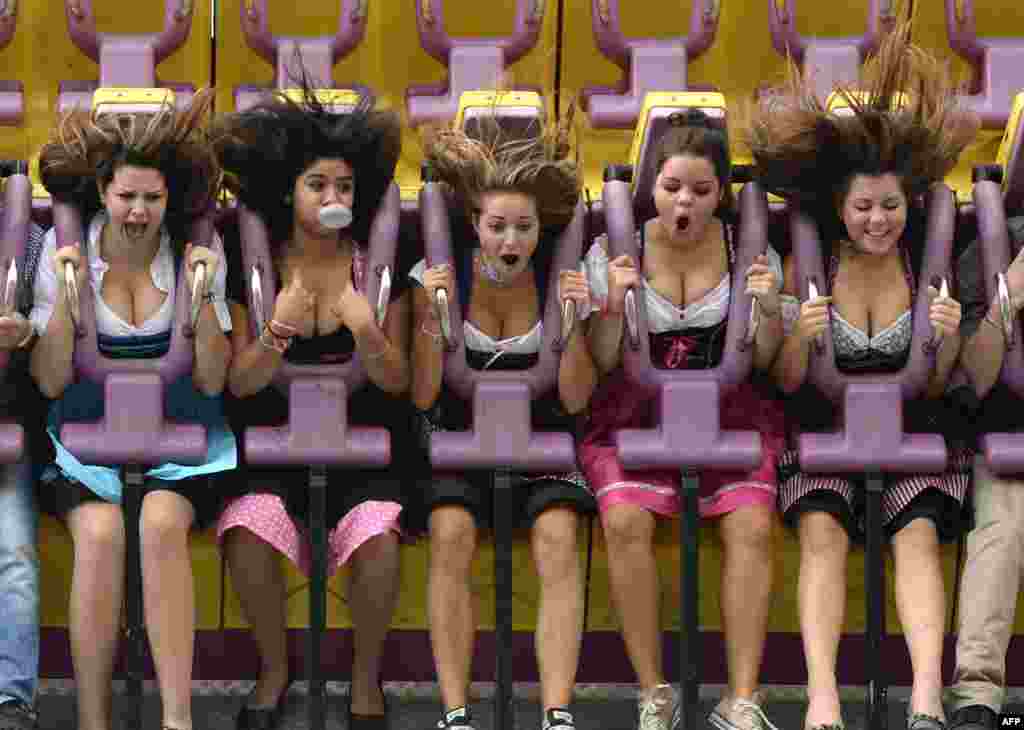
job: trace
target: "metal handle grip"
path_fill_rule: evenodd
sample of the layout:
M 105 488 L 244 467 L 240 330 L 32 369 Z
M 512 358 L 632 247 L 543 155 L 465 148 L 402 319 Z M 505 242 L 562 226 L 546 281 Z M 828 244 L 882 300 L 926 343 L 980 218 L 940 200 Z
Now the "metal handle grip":
M 198 325 L 198 321 L 201 311 L 202 303 L 206 293 L 206 265 L 203 261 L 196 264 L 193 274 L 193 279 L 191 295 L 191 314 L 190 318 L 189 329 L 186 334 L 190 337 L 193 337 Z
M 745 337 L 743 343 L 743 349 L 747 349 L 751 347 L 755 341 L 761 320 L 761 311 L 759 301 L 755 296 L 751 303 L 751 309 Z
M 812 300 L 818 298 L 820 294 L 816 284 L 813 279 L 808 281 L 808 300 Z M 820 355 L 824 353 L 825 345 L 824 339 L 822 334 L 815 337 L 814 345 L 816 353 Z
M 631 287 L 625 292 L 624 305 L 624 312 L 626 324 L 627 335 L 630 347 L 634 350 L 639 350 L 641 345 L 640 340 L 638 314 L 635 289 Z
M 392 282 L 390 267 L 384 265 L 380 272 L 380 281 L 376 306 L 376 322 L 378 327 L 383 328 L 386 318 Z
M 18 277 L 18 272 L 16 258 L 12 257 L 10 261 L 6 283 L 3 294 L 3 300 L 0 304 L 0 309 L 5 313 L 11 313 L 16 309 L 17 305 L 16 296 Z
M 69 311 L 76 336 L 82 336 L 84 333 L 81 323 L 80 298 L 77 284 L 75 266 L 71 261 L 64 261 L 65 294 L 69 305 Z
M 575 327 L 577 310 L 575 301 L 571 299 L 565 299 L 562 303 L 562 307 L 561 330 L 559 339 L 555 344 L 558 351 L 562 350 L 566 347 Z
M 438 317 L 442 335 L 446 349 L 450 351 L 454 350 L 455 345 L 453 340 L 448 295 L 447 289 L 440 288 L 435 291 L 435 306 Z
M 250 314 L 254 319 L 257 326 L 256 329 L 257 334 L 261 334 L 265 325 L 264 312 L 264 300 L 260 267 L 258 263 L 252 267 L 250 279 L 252 311 Z
M 943 342 L 943 338 L 941 335 L 933 333 L 932 337 L 925 345 L 926 350 L 931 354 L 937 353 Z M 942 278 L 940 288 L 939 297 L 949 297 L 949 288 L 946 278 Z
M 999 273 L 996 275 L 997 285 L 997 296 L 998 296 L 1006 349 L 1009 350 L 1015 348 L 1015 337 L 1012 305 L 1007 280 L 1004 273 Z

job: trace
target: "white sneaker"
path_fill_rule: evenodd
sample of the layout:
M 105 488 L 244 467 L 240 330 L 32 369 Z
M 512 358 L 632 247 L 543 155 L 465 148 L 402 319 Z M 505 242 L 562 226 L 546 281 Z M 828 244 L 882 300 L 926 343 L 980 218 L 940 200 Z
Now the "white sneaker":
M 679 726 L 680 720 L 679 694 L 672 684 L 661 684 L 639 694 L 638 707 L 639 711 L 638 730 L 673 730 Z
M 754 696 L 749 700 L 727 697 L 723 698 L 709 716 L 708 720 L 712 726 L 718 730 L 779 730 L 770 722 L 761 708 L 762 698 L 759 692 L 755 692 Z

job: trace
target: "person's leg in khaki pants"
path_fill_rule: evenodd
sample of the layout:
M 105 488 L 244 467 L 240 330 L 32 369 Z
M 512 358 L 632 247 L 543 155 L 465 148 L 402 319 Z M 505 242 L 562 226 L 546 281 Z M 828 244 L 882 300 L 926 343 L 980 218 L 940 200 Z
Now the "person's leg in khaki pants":
M 950 691 L 954 713 L 951 726 L 966 730 L 970 727 L 988 727 L 988 719 L 995 722 L 995 717 L 984 712 L 970 711 L 971 706 L 984 706 L 996 713 L 1000 712 L 1004 698 L 1006 654 L 1013 627 L 1024 558 L 1024 480 L 1017 478 L 1008 479 L 991 475 L 979 454 L 975 462 L 974 489 L 975 527 L 967 536 L 966 559 L 960 585 L 958 637 L 954 681 Z

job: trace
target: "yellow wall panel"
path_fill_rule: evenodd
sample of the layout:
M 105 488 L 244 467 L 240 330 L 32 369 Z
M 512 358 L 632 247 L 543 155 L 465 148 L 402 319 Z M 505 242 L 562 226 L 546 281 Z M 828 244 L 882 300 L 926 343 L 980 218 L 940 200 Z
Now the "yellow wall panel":
M 444 68 L 422 50 L 416 28 L 413 0 L 368 0 L 367 30 L 363 42 L 335 67 L 334 78 L 338 84 L 357 82 L 370 85 L 377 94 L 379 107 L 399 110 L 404 114 L 406 88 L 410 85 L 439 82 L 444 76 Z M 217 73 L 219 109 L 233 109 L 232 93 L 237 84 L 270 84 L 274 70 L 245 45 L 239 19 L 239 0 L 225 0 L 219 5 Z M 444 0 L 444 14 L 450 32 L 461 35 L 502 35 L 511 32 L 514 13 L 503 3 L 481 4 L 472 0 Z M 513 82 L 541 86 L 547 93 L 552 89 L 555 75 L 556 3 L 548 2 L 540 40 L 536 47 L 509 70 Z M 340 3 L 336 0 L 304 3 L 302 14 L 295 13 L 293 3 L 271 2 L 270 27 L 273 33 L 314 34 L 337 28 Z M 414 196 L 420 185 L 419 170 L 422 154 L 417 135 L 406 126 L 397 177 L 405 197 Z
M 16 153 L 35 159 L 54 125 L 58 83 L 65 80 L 93 80 L 99 77 L 98 65 L 89 59 L 74 46 L 67 31 L 63 2 L 23 2 L 18 4 L 18 27 L 12 45 L 0 55 L 5 77 L 22 78 L 26 88 L 26 112 L 25 129 L 18 146 L 9 150 L 6 146 L 7 134 L 0 131 L 0 154 Z M 199 87 L 210 85 L 212 60 L 209 33 L 211 18 L 211 0 L 193 0 L 193 19 L 191 33 L 185 44 L 158 67 L 158 78 L 163 81 L 192 83 Z M 98 32 L 121 33 L 154 32 L 161 29 L 163 2 L 124 3 L 119 0 L 93 0 Z M 10 68 L 11 59 L 17 59 L 17 69 Z
M 41 625 L 45 627 L 66 627 L 68 622 L 68 607 L 73 571 L 73 543 L 69 532 L 60 522 L 48 515 L 43 515 L 40 520 L 39 545 L 41 564 L 40 579 Z M 209 530 L 191 537 L 190 546 L 196 604 L 196 629 L 212 630 L 220 628 L 221 580 L 221 565 L 214 534 Z

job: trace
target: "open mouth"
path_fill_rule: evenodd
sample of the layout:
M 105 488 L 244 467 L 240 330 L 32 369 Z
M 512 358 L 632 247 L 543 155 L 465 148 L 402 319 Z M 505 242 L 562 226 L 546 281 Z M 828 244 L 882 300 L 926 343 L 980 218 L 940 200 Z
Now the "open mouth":
M 685 232 L 688 228 L 690 224 L 690 217 L 687 215 L 681 215 L 676 218 L 676 230 L 680 232 Z
M 125 235 L 125 237 L 132 240 L 142 238 L 146 232 L 147 224 L 143 223 L 125 223 L 123 227 Z
M 519 255 L 513 254 L 505 254 L 500 256 L 500 258 L 506 265 L 510 267 L 514 266 L 518 263 L 519 259 Z

